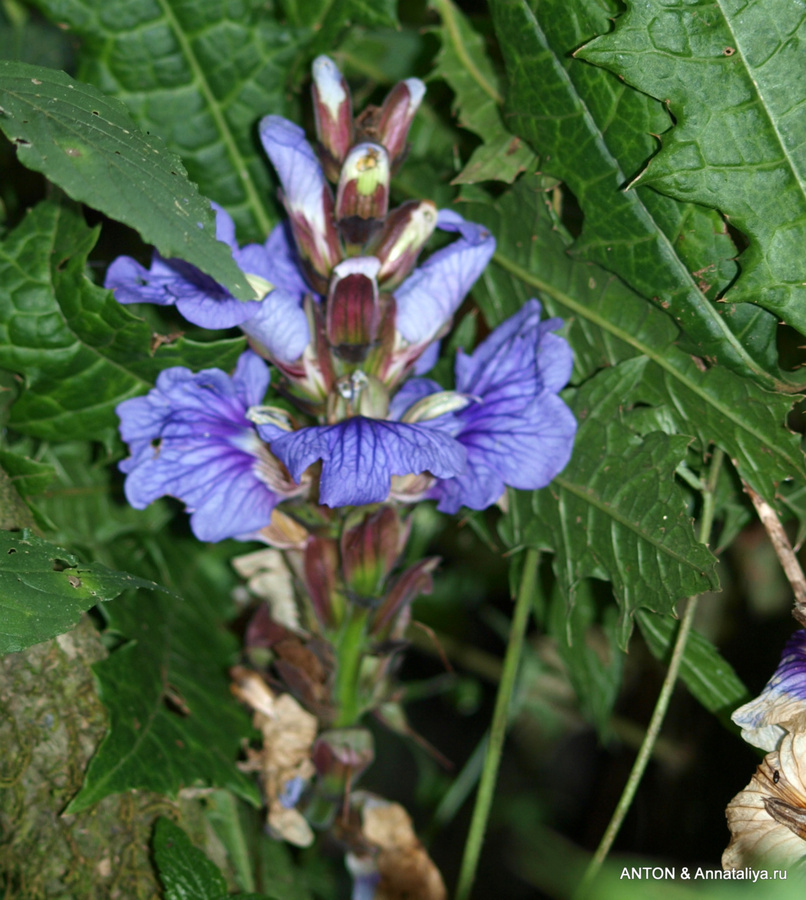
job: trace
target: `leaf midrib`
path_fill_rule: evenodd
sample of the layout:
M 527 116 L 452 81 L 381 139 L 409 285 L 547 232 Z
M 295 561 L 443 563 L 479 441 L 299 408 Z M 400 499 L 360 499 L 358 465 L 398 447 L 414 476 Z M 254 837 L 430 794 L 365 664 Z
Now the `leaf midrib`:
M 700 300 L 696 304 L 700 313 L 718 327 L 723 337 L 745 366 L 769 388 L 780 389 L 786 386 L 756 363 L 729 328 L 724 320 L 703 296 L 691 274 L 678 256 L 664 231 L 659 227 L 636 191 L 632 189 L 633 203 L 639 216 L 644 216 L 655 227 L 649 230 L 657 234 L 670 253 L 678 273 L 682 274 L 681 283 L 689 285 L 689 291 Z M 567 69 L 561 65 L 556 53 L 545 34 L 526 0 L 519 0 L 527 18 L 539 37 L 538 43 L 549 53 L 556 73 L 566 83 L 566 89 L 575 99 L 593 137 L 609 164 L 613 165 L 620 183 L 625 183 L 627 179 L 618 162 L 611 152 L 604 135 L 571 78 Z M 519 111 L 520 116 L 529 116 L 525 111 Z M 627 193 L 629 186 L 623 193 Z
M 239 150 L 216 98 L 205 75 L 204 70 L 188 38 L 175 15 L 168 0 L 159 0 L 160 7 L 169 26 L 173 32 L 180 46 L 182 53 L 190 68 L 195 81 L 206 102 L 207 107 L 230 157 L 233 162 L 235 172 L 245 191 L 248 204 L 262 232 L 268 236 L 272 228 L 272 222 L 262 204 L 259 193 L 250 175 L 247 162 Z
M 707 573 L 699 565 L 695 565 L 687 556 L 681 554 L 669 547 L 660 540 L 649 535 L 624 516 L 613 506 L 600 499 L 599 493 L 587 491 L 560 475 L 554 477 L 554 483 L 584 502 L 589 504 L 605 516 L 632 533 L 642 541 L 650 544 L 657 550 L 684 567 L 707 577 Z M 619 554 L 615 554 L 616 563 L 620 566 Z M 713 564 L 717 563 L 714 557 Z
M 763 108 L 781 150 L 783 156 L 786 160 L 800 191 L 804 206 L 806 206 L 806 186 L 803 182 L 778 128 L 776 119 L 767 103 L 763 92 L 758 80 L 753 76 L 758 72 L 758 68 L 751 67 L 740 40 L 727 13 L 724 8 L 724 0 L 716 0 L 717 5 L 723 17 L 725 24 L 740 55 L 761 106 Z

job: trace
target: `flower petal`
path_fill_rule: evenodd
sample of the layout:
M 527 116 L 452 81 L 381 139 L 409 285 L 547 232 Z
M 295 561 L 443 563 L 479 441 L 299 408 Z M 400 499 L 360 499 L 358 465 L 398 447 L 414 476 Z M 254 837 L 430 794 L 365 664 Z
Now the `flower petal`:
M 523 489 L 536 489 L 546 486 L 565 466 L 570 458 L 577 425 L 572 413 L 554 392 L 565 384 L 572 367 L 571 351 L 566 342 L 548 331 L 561 325 L 560 320 L 540 321 L 540 304 L 532 299 L 515 315 L 503 323 L 469 356 L 459 352 L 456 363 L 456 390 L 475 401 L 447 417 L 438 417 L 427 425 L 449 431 L 468 451 L 467 470 L 453 478 L 438 482 L 430 492 L 441 511 L 455 513 L 463 505 L 473 509 L 483 509 L 495 502 L 507 486 Z
M 774 674 L 757 698 L 737 709 L 730 718 L 742 728 L 742 739 L 753 745 L 769 751 L 777 747 L 786 731 L 806 730 L 806 630 L 799 630 L 792 635 L 785 647 L 779 664 Z
M 445 231 L 457 232 L 461 236 L 454 243 L 436 252 L 421 266 L 412 273 L 395 292 L 397 308 L 397 329 L 410 344 L 428 343 L 435 338 L 454 313 L 493 255 L 496 241 L 485 227 L 467 221 L 451 210 L 440 210 L 436 226 Z
M 301 273 L 293 242 L 290 238 L 286 223 L 276 226 L 264 247 L 267 264 L 263 270 L 249 269 L 274 285 L 274 290 L 261 302 L 256 314 L 242 324 L 242 329 L 269 357 L 280 362 L 290 363 L 299 358 L 310 341 L 309 327 L 303 307 L 303 300 L 309 289 Z
M 439 477 L 449 477 L 463 470 L 466 455 L 462 447 L 450 437 L 421 425 L 381 421 L 358 416 L 331 426 L 306 428 L 292 433 L 280 434 L 280 429 L 273 426 L 257 426 L 262 437 L 270 442 L 272 451 L 287 467 L 295 480 L 299 481 L 306 468 L 320 458 L 323 462 L 320 483 L 320 502 L 331 507 L 382 502 L 389 495 L 391 475 L 403 475 L 428 471 Z
M 176 305 L 180 312 L 188 321 L 206 328 L 228 328 L 240 324 L 256 313 L 261 305 L 259 301 L 242 302 L 233 297 L 224 287 L 192 265 L 177 259 L 166 260 L 155 251 L 150 269 L 146 269 L 130 257 L 119 257 L 108 268 L 104 286 L 115 292 L 116 299 L 123 304 L 143 302 L 165 305 Z M 234 224 L 228 214 L 217 204 L 213 204 L 216 214 L 216 238 L 232 247 L 235 261 L 243 268 L 244 260 L 252 261 L 261 248 L 254 250 L 257 244 L 239 251 L 235 239 Z
M 251 533 L 269 524 L 273 508 L 282 498 L 269 489 L 259 476 L 262 456 L 269 454 L 244 414 L 248 405 L 262 401 L 269 381 L 268 367 L 255 353 L 247 352 L 241 356 L 233 378 L 214 368 L 195 374 L 182 366 L 161 372 L 155 388 L 147 395 L 122 402 L 117 408 L 122 438 L 130 443 L 132 456 L 119 465 L 126 474 L 125 493 L 132 507 L 143 508 L 159 497 L 169 495 L 184 501 L 191 515 L 191 526 L 198 539 L 214 541 Z

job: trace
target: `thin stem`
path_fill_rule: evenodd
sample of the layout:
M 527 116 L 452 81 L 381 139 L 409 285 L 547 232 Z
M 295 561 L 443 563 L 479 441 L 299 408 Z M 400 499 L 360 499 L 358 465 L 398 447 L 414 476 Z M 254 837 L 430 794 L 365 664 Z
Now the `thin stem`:
M 577 900 L 582 900 L 593 882 L 609 852 L 630 807 L 658 738 L 673 692 L 698 604 L 699 596 L 690 597 L 680 625 L 667 672 L 650 722 L 621 797 L 603 837 L 584 875 L 576 894 Z M 699 537 L 700 543 L 707 543 L 712 528 L 715 505 L 715 489 L 724 454 L 718 447 L 713 454 L 708 482 L 704 489 L 702 514 Z
M 806 626 L 806 578 L 786 533 L 775 510 L 755 491 L 743 480 L 744 491 L 748 494 L 769 537 L 794 594 L 794 606 L 793 615 L 802 626 Z
M 467 900 L 474 881 L 481 849 L 490 811 L 508 723 L 510 705 L 524 642 L 524 637 L 535 590 L 539 552 L 530 548 L 526 553 L 522 576 L 516 601 L 508 643 L 490 731 L 490 736 L 473 814 L 464 853 L 455 900 Z

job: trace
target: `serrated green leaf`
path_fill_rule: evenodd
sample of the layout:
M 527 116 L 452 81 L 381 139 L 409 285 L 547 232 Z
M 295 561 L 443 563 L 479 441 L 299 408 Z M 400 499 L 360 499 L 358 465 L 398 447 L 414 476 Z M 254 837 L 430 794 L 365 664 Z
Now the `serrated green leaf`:
M 450 0 L 431 0 L 431 4 L 441 16 L 442 26 L 436 30 L 441 39 L 441 51 L 437 56 L 433 76 L 444 78 L 456 95 L 455 109 L 459 116 L 459 125 L 480 137 L 483 142 L 474 152 L 460 174 L 452 180 L 454 184 L 473 183 L 488 180 L 496 180 L 510 183 L 522 172 L 535 162 L 536 157 L 530 148 L 504 128 L 500 108 L 503 103 L 498 77 L 487 55 L 482 38 L 475 32 L 464 16 Z
M 638 357 L 601 372 L 576 393 L 570 404 L 580 424 L 571 461 L 549 488 L 532 493 L 534 516 L 525 528 L 525 543 L 555 552 L 554 569 L 571 607 L 578 584 L 587 577 L 608 578 L 621 611 L 618 633 L 620 647 L 626 648 L 632 627 L 632 617 L 639 606 L 671 614 L 678 599 L 718 587 L 715 558 L 695 537 L 682 490 L 674 482 L 674 472 L 685 452 L 690 439 L 656 432 L 642 439 L 631 433 L 620 420 L 620 407 L 628 407 L 648 362 Z
M 728 719 L 730 713 L 740 705 L 752 698 L 733 668 L 710 642 L 696 631 L 692 631 L 688 639 L 681 665 L 680 676 L 696 699 L 709 711 Z M 678 622 L 671 618 L 653 614 L 641 609 L 636 616 L 641 631 L 654 657 L 667 662 L 677 633 Z
M 255 138 L 255 125 L 263 115 L 286 113 L 286 69 L 297 53 L 300 36 L 292 27 L 278 22 L 263 0 L 245 0 L 236 4 L 222 4 L 213 0 L 167 0 L 134 4 L 126 0 L 110 0 L 101 4 L 87 0 L 37 0 L 37 4 L 53 21 L 68 27 L 85 40 L 78 76 L 122 100 L 141 129 L 160 135 L 172 151 L 179 154 L 200 191 L 226 208 L 234 218 L 243 239 L 265 240 L 278 215 L 269 165 Z
M 168 366 L 184 364 L 196 369 L 208 366 L 231 368 L 245 344 L 241 338 L 203 344 L 182 338 L 152 347 L 152 334 L 148 325 L 114 300 L 111 293 L 91 284 L 84 272 L 86 258 L 98 234 L 86 227 L 81 216 L 69 207 L 45 203 L 33 209 L 0 248 L 0 365 L 25 376 L 27 388 L 11 410 L 10 425 L 22 433 L 56 441 L 83 438 L 109 441 L 116 431 L 115 405 L 150 388 L 159 372 Z
M 220 617 L 214 615 L 215 602 L 186 601 L 173 595 L 155 600 L 150 596 L 139 594 L 124 599 L 117 608 L 105 608 L 109 631 L 127 641 L 94 668 L 100 696 L 109 714 L 110 729 L 88 767 L 83 787 L 67 810 L 74 813 L 111 794 L 140 788 L 175 798 L 180 789 L 198 784 L 224 788 L 254 804 L 259 803 L 257 787 L 235 766 L 242 738 L 251 734 L 248 718 L 230 696 L 227 672 L 237 653 L 237 641 L 220 627 Z M 186 568 L 183 577 L 198 581 L 197 589 L 204 592 L 203 552 L 189 553 L 182 547 L 168 565 Z
M 154 855 L 160 879 L 165 889 L 165 900 L 221 900 L 228 895 L 226 883 L 219 869 L 206 856 L 203 852 L 194 846 L 185 832 L 171 820 L 163 817 L 157 820 L 154 832 Z
M 108 97 L 92 86 L 76 82 L 64 73 L 16 62 L 0 61 L 0 128 L 15 145 L 22 164 L 44 174 L 70 196 L 134 228 L 166 258 L 177 257 L 190 262 L 228 288 L 233 295 L 245 301 L 256 296 L 232 257 L 231 247 L 216 240 L 214 215 L 208 201 L 189 180 L 180 159 L 168 150 L 159 136 L 141 133 L 120 101 Z
M 721 366 L 705 370 L 677 346 L 678 333 L 672 321 L 599 266 L 567 256 L 568 241 L 551 218 L 545 195 L 534 189 L 538 179 L 526 177 L 496 201 L 468 202 L 461 207 L 464 216 L 487 225 L 497 237 L 497 251 L 492 265 L 488 267 L 474 291 L 491 325 L 514 313 L 530 297 L 538 295 L 551 313 L 567 320 L 567 335 L 575 356 L 575 378 L 586 379 L 599 368 L 642 354 L 651 361 L 636 397 L 655 406 L 662 405 L 677 434 L 697 435 L 703 453 L 711 442 L 724 449 L 737 466 L 742 477 L 773 504 L 778 484 L 791 478 L 806 482 L 806 468 L 798 438 L 787 430 L 784 422 L 793 404 L 792 396 L 769 393 Z M 482 197 L 476 188 L 473 197 Z
M 78 621 L 81 613 L 100 602 L 112 600 L 124 591 L 133 588 L 146 588 L 150 590 L 165 590 L 153 583 L 129 574 L 113 571 L 99 564 L 88 566 L 81 565 L 75 556 L 24 531 L 20 533 L 0 532 L 0 654 L 16 652 L 70 630 Z
M 754 307 L 719 305 L 712 300 L 727 287 L 735 270 L 724 224 L 719 229 L 723 239 L 706 241 L 709 229 L 704 221 L 719 221 L 712 212 L 681 204 L 643 185 L 623 190 L 642 169 L 656 148 L 654 135 L 667 130 L 670 121 L 662 105 L 626 85 L 610 73 L 571 56 L 586 41 L 611 29 L 609 17 L 618 11 L 594 0 L 572 0 L 570 9 L 567 0 L 491 0 L 491 11 L 508 73 L 507 126 L 526 139 L 539 154 L 546 171 L 568 183 L 586 217 L 576 253 L 616 273 L 644 297 L 667 311 L 683 330 L 693 353 L 753 378 L 768 389 L 790 389 L 800 376 L 785 375 L 770 365 L 774 356 L 775 317 Z M 706 243 L 682 241 L 681 228 L 704 215 L 703 226 L 693 229 Z
M 806 22 L 803 7 L 788 0 L 754 0 L 744 3 L 642 1 L 629 3 L 612 34 L 602 36 L 576 54 L 584 59 L 610 69 L 635 87 L 666 102 L 676 124 L 662 139 L 662 148 L 641 175 L 639 183 L 648 184 L 673 197 L 719 208 L 751 241 L 740 258 L 741 276 L 725 297 L 730 302 L 755 302 L 806 334 L 806 288 L 802 253 L 806 240 L 806 111 L 803 104 L 806 70 L 803 57 Z

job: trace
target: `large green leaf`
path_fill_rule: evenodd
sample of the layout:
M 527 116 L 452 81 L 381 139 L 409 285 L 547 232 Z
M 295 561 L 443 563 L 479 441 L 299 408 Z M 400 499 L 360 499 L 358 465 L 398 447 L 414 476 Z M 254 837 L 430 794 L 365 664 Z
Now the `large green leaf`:
M 108 616 L 109 631 L 127 641 L 94 668 L 100 696 L 109 714 L 109 731 L 87 770 L 84 784 L 68 811 L 77 812 L 108 795 L 134 789 L 150 790 L 173 798 L 183 788 L 199 784 L 225 788 L 256 804 L 259 798 L 255 785 L 235 767 L 242 738 L 251 734 L 246 714 L 231 699 L 226 672 L 236 657 L 236 640 L 222 629 L 206 608 L 171 595 L 157 600 L 141 593 L 121 601 L 119 609 Z M 190 571 L 199 575 L 198 554 L 184 562 Z
M 483 41 L 451 0 L 430 0 L 441 17 L 442 25 L 437 29 L 441 42 L 441 50 L 437 57 L 433 75 L 445 79 L 456 95 L 455 107 L 459 117 L 459 125 L 480 137 L 483 143 L 475 151 L 459 175 L 454 179 L 454 183 L 471 183 L 489 180 L 497 180 L 510 183 L 536 160 L 534 154 L 529 147 L 504 128 L 500 108 L 503 103 L 498 77 L 486 53 Z
M 577 585 L 587 577 L 608 578 L 620 607 L 619 642 L 625 649 L 631 632 L 633 613 L 640 607 L 671 614 L 678 599 L 718 587 L 715 558 L 695 537 L 683 490 L 674 481 L 674 471 L 684 455 L 689 438 L 656 432 L 642 438 L 632 433 L 622 421 L 623 410 L 628 407 L 649 361 L 638 357 L 603 371 L 589 381 L 575 394 L 571 406 L 580 424 L 571 461 L 549 488 L 532 493 L 533 515 L 520 536 L 504 531 L 508 544 L 523 542 L 555 553 L 554 568 L 568 601 L 572 605 Z
M 214 216 L 208 201 L 187 178 L 180 158 L 168 151 L 160 137 L 141 132 L 120 102 L 60 72 L 16 62 L 0 61 L 0 128 L 15 145 L 21 163 L 44 174 L 72 197 L 138 230 L 145 241 L 155 245 L 165 258 L 178 257 L 196 265 L 242 300 L 254 299 L 254 292 L 233 259 L 230 247 L 216 240 Z
M 10 425 L 20 432 L 52 440 L 89 439 L 109 440 L 116 430 L 115 406 L 122 400 L 146 391 L 164 367 L 183 364 L 195 369 L 210 366 L 231 368 L 244 345 L 240 338 L 203 344 L 183 339 L 156 342 L 148 325 L 114 300 L 111 293 L 92 284 L 85 275 L 86 258 L 97 237 L 97 231 L 88 229 L 79 213 L 72 207 L 43 203 L 30 213 L 0 248 L 0 365 L 25 376 L 27 389 L 11 409 Z
M 85 566 L 80 564 L 75 556 L 24 531 L 22 533 L 0 532 L 0 646 L 0 654 L 19 651 L 68 631 L 77 624 L 81 613 L 100 602 L 112 600 L 125 590 L 136 588 L 159 589 L 158 585 L 132 575 L 111 570 L 102 565 Z
M 806 78 L 803 43 L 806 38 L 806 15 L 801 5 L 787 0 L 753 0 L 742 2 L 644 0 L 629 2 L 613 33 L 596 39 L 576 55 L 609 68 L 633 86 L 665 102 L 677 125 L 662 137 L 662 150 L 653 158 L 638 180 L 676 198 L 719 208 L 751 241 L 739 260 L 743 274 L 724 299 L 757 303 L 806 334 L 806 274 L 803 263 L 803 248 L 806 243 L 806 111 L 803 100 Z
M 779 389 L 788 385 L 776 366 L 775 329 L 777 317 L 751 304 L 717 304 L 714 299 L 728 286 L 736 270 L 725 226 L 713 211 L 679 203 L 643 185 L 624 190 L 643 169 L 656 148 L 654 136 L 669 128 L 669 117 L 660 103 L 633 89 L 607 71 L 576 59 L 571 55 L 582 43 L 611 29 L 610 18 L 618 9 L 592 0 L 524 0 L 490 0 L 493 18 L 505 60 L 509 81 L 507 126 L 528 140 L 541 157 L 544 170 L 566 182 L 576 197 L 584 215 L 584 227 L 575 252 L 619 275 L 639 293 L 666 311 L 681 326 L 693 353 L 756 379 L 763 386 Z M 697 235 L 697 241 L 684 240 L 683 232 Z M 698 101 L 710 110 L 710 98 Z
M 85 42 L 78 76 L 123 101 L 141 128 L 160 135 L 181 158 L 204 194 L 225 206 L 235 219 L 244 238 L 264 240 L 276 217 L 269 166 L 255 138 L 255 125 L 263 115 L 286 112 L 285 70 L 296 53 L 299 36 L 292 27 L 278 23 L 263 0 L 225 4 L 212 0 L 150 0 L 133 4 L 130 0 L 36 0 L 51 19 L 76 32 Z
M 788 431 L 784 423 L 792 405 L 792 397 L 768 392 L 723 367 L 705 369 L 677 346 L 678 332 L 671 320 L 597 265 L 568 257 L 568 240 L 551 216 L 536 178 L 524 178 L 497 201 L 469 202 L 461 206 L 463 214 L 488 226 L 497 238 L 497 252 L 475 292 L 491 325 L 514 313 L 530 296 L 539 295 L 552 315 L 560 315 L 569 322 L 567 334 L 576 358 L 576 378 L 585 379 L 603 365 L 612 365 L 640 354 L 650 359 L 635 397 L 663 409 L 672 433 L 696 435 L 703 453 L 712 442 L 726 451 L 744 478 L 773 504 L 778 484 L 790 478 L 806 481 L 806 468 L 797 437 Z M 473 196 L 482 197 L 476 188 Z

